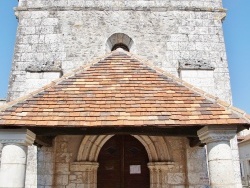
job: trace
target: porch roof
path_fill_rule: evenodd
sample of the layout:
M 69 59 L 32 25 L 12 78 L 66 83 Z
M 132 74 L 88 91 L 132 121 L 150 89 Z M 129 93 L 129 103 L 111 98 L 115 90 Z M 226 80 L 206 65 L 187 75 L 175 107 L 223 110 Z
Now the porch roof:
M 7 104 L 1 109 L 0 116 L 0 126 L 5 127 L 17 126 L 34 127 L 122 127 L 179 127 L 214 125 L 250 125 L 250 117 L 242 111 L 202 91 L 174 76 L 163 71 L 144 60 L 139 59 L 130 53 L 119 50 L 117 50 L 92 63 L 78 69 L 72 73 L 64 76 L 39 90 Z

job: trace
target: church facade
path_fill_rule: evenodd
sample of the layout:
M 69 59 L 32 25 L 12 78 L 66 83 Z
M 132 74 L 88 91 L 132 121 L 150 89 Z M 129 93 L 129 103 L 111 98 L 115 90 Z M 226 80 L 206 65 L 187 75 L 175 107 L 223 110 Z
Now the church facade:
M 226 15 L 221 0 L 185 0 L 144 0 L 138 1 L 126 0 L 104 1 L 80 0 L 20 0 L 15 12 L 19 22 L 13 63 L 8 93 L 7 103 L 1 107 L 0 120 L 1 163 L 0 170 L 0 187 L 51 188 L 133 188 L 137 187 L 150 188 L 238 188 L 242 188 L 236 133 L 250 125 L 250 116 L 232 106 L 229 74 L 222 28 L 222 22 Z

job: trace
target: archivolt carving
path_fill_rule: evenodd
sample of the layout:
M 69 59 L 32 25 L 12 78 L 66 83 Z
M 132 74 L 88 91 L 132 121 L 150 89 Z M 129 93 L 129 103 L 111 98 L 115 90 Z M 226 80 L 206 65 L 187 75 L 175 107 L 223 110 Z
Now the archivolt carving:
M 158 161 L 156 162 L 164 161 L 164 162 L 168 161 L 172 161 L 172 158 L 169 144 L 167 143 L 163 137 L 157 136 L 134 135 L 133 135 L 131 136 L 133 136 L 141 142 L 144 146 L 148 154 L 149 160 L 151 162 Z M 107 140 L 111 138 L 114 135 L 101 135 L 97 136 L 85 136 L 83 139 L 78 152 L 77 161 L 88 161 L 95 162 L 97 161 L 100 150 Z

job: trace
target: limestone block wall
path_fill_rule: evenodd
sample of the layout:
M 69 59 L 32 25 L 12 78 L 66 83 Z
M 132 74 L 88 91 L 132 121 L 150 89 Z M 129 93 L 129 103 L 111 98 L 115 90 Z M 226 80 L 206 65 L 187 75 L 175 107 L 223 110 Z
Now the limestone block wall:
M 106 0 L 99 2 L 100 1 L 84 0 L 74 0 L 70 1 L 60 0 L 55 1 L 43 0 L 20 0 L 19 3 L 20 5 L 30 7 L 53 7 L 51 6 L 60 7 L 98 7 L 103 8 L 112 7 L 119 8 L 124 7 L 131 8 L 154 7 L 167 6 L 196 7 L 205 8 L 203 7 L 210 8 L 221 8 L 222 4 L 222 0 L 191 0 L 187 1 L 179 0 L 154 0 L 150 1 L 144 0 L 113 0 L 115 1 L 110 0 Z
M 39 66 L 48 62 L 58 62 L 61 66 L 59 71 L 64 74 L 80 66 L 89 62 L 93 59 L 101 56 L 110 51 L 107 44 L 108 38 L 115 33 L 123 33 L 129 36 L 134 42 L 131 48 L 131 52 L 151 61 L 159 67 L 177 76 L 181 64 L 190 64 L 205 63 L 214 68 L 212 77 L 214 84 L 214 89 L 209 89 L 211 93 L 227 101 L 231 101 L 231 95 L 229 81 L 229 77 L 221 21 L 224 17 L 225 13 L 221 7 L 221 1 L 153 1 L 117 1 L 117 4 L 112 1 L 97 1 L 105 6 L 108 6 L 107 10 L 97 6 L 96 1 L 38 1 L 31 0 L 27 1 L 20 1 L 16 13 L 19 19 L 19 23 L 15 51 L 15 55 L 12 68 L 12 75 L 10 81 L 9 96 L 8 100 L 12 100 L 24 94 L 28 87 L 36 88 L 40 86 L 39 82 L 33 84 L 29 86 L 31 82 L 27 76 L 28 67 L 32 65 Z M 132 7 L 138 7 L 142 2 L 145 12 Z M 44 84 L 49 82 L 56 77 L 51 78 L 47 74 L 48 78 Z M 92 2 L 92 8 L 87 9 L 89 3 Z M 45 69 L 44 72 L 53 72 L 54 70 Z M 121 11 L 116 10 L 116 5 Z M 112 2 L 112 6 L 107 4 Z M 71 5 L 75 3 L 78 5 Z
M 43 147 L 37 149 L 37 179 L 36 177 L 37 183 L 34 185 L 29 185 L 39 188 L 52 188 L 54 183 L 55 165 L 55 148 L 53 147 Z
M 202 147 L 192 147 L 192 148 L 187 145 L 186 156 L 187 154 L 187 175 L 189 187 L 196 187 L 209 188 L 209 182 L 207 165 L 206 154 L 206 148 Z
M 37 188 L 37 169 L 38 171 L 37 164 L 37 147 L 33 145 L 28 147 L 27 164 L 26 172 L 25 187 L 26 188 Z
M 59 72 L 27 72 L 25 81 L 24 85 L 18 86 L 22 88 L 25 87 L 25 91 L 26 90 L 24 94 L 27 94 L 44 86 L 52 82 L 52 81 L 57 79 L 60 78 L 61 73 Z
M 185 148 L 186 143 L 186 139 L 182 138 L 174 137 L 165 137 L 166 140 L 167 138 L 170 148 L 171 146 L 170 151 L 172 152 L 172 156 L 174 164 L 174 165 L 172 168 L 168 169 L 167 176 L 168 182 L 167 180 L 167 185 L 170 187 L 185 187 L 185 185 L 189 185 L 188 184 L 186 176 L 186 162 L 187 162 L 185 153 L 186 147 Z M 167 147 L 162 145 L 161 145 L 160 147 Z M 163 188 L 165 186 L 161 187 Z
M 215 86 L 214 79 L 214 74 L 213 70 L 181 70 L 180 74 L 180 78 L 193 85 L 199 88 L 208 93 L 215 94 L 214 90 Z
M 71 187 L 76 187 L 79 183 L 79 185 L 85 183 L 82 181 L 86 180 L 86 177 L 83 179 L 82 173 L 72 172 L 71 174 L 70 168 L 70 164 L 76 161 L 78 150 L 80 146 L 82 138 L 82 136 L 76 137 L 78 136 L 58 136 L 55 141 L 55 148 L 56 152 L 55 156 L 55 168 L 54 185 L 58 186 Z

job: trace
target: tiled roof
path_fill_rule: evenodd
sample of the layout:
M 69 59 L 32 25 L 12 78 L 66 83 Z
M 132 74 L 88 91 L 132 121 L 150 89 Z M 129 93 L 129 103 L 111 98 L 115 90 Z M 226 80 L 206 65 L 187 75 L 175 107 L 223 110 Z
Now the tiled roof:
M 70 75 L 66 75 L 54 82 L 38 91 L 32 93 L 28 96 L 19 99 L 8 104 L 4 108 L 0 114 L 0 126 L 30 126 L 53 127 L 82 127 L 105 126 L 109 127 L 116 126 L 122 127 L 129 126 L 158 126 L 162 127 L 175 126 L 193 126 L 216 125 L 223 125 L 227 124 L 234 125 L 245 125 L 250 123 L 249 118 L 241 111 L 236 109 L 212 96 L 201 91 L 173 76 L 164 72 L 145 61 L 137 58 L 133 55 L 127 52 L 123 52 L 116 50 L 105 57 L 87 66 L 82 67 Z

